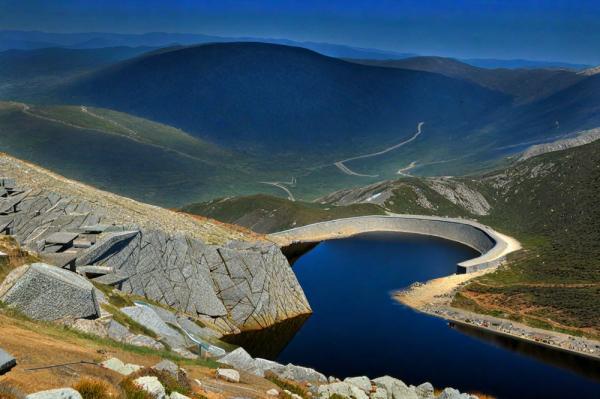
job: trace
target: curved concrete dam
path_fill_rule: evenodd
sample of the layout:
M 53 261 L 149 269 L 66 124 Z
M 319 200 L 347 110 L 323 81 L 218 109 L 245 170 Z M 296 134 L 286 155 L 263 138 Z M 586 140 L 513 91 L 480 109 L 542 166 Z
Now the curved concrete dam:
M 468 273 L 496 266 L 502 263 L 508 253 L 520 249 L 519 242 L 509 237 L 505 236 L 482 224 L 464 219 L 414 215 L 374 215 L 347 218 L 321 222 L 271 234 L 269 238 L 279 244 L 285 254 L 292 257 L 315 244 L 322 241 L 351 237 L 358 234 L 370 232 L 395 232 L 425 235 L 438 237 L 458 242 L 468 246 L 482 254 L 478 257 L 457 264 L 457 273 Z

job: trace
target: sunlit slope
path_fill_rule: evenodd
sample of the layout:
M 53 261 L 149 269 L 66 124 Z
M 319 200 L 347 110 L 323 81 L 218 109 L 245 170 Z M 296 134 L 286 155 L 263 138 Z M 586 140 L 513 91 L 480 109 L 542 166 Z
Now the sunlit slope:
M 109 110 L 90 108 L 84 111 L 79 107 L 31 107 L 25 104 L 2 102 L 0 106 L 0 149 L 10 154 L 36 163 L 69 177 L 121 194 L 154 203 L 169 206 L 190 202 L 220 194 L 244 193 L 254 181 L 245 175 L 247 170 L 242 157 L 232 155 L 216 146 L 200 140 L 174 128 Z

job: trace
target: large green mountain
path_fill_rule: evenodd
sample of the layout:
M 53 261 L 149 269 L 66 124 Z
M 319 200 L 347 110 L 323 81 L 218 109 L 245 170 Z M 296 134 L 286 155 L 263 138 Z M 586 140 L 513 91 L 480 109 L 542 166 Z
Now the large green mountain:
M 364 66 L 324 56 L 302 48 L 258 43 L 220 43 L 172 49 L 153 53 L 114 65 L 65 84 L 56 90 L 55 95 L 62 102 L 93 105 L 122 111 L 168 124 L 228 147 L 261 153 L 300 153 L 315 160 L 330 161 L 368 149 L 377 150 L 411 136 L 420 121 L 426 121 L 431 137 L 438 135 L 450 136 L 465 126 L 477 126 L 480 117 L 511 101 L 507 96 L 464 81 L 424 72 Z

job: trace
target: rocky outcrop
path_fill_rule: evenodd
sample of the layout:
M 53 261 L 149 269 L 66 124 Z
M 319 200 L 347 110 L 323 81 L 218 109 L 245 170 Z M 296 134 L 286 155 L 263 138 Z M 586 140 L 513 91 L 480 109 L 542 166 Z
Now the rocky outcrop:
M 338 397 L 350 399 L 460 399 L 477 399 L 477 396 L 461 393 L 457 390 L 452 388 L 446 388 L 436 397 L 433 386 L 427 382 L 416 387 L 407 385 L 401 380 L 388 376 L 381 377 L 370 380 L 364 377 L 357 377 L 347 378 L 343 381 L 331 381 L 327 384 L 320 385 L 317 389 L 317 393 L 320 399 L 328 399 L 334 395 Z
M 69 271 L 53 266 L 41 263 L 37 263 L 23 266 L 12 271 L 0 286 L 0 301 L 14 307 L 29 317 L 38 320 L 56 320 L 66 318 L 96 318 L 100 315 L 100 311 L 93 285 L 83 277 Z
M 341 206 L 359 203 L 370 203 L 382 205 L 393 195 L 393 191 L 389 181 L 384 181 L 362 187 L 337 191 L 316 200 L 316 202 L 327 204 L 333 204 Z
M 276 245 L 265 240 L 233 230 L 227 240 L 222 225 L 213 227 L 223 239 L 219 245 L 206 243 L 214 239 L 202 224 L 189 217 L 99 191 L 75 182 L 65 185 L 65 179 L 5 156 L 0 156 L 0 175 L 10 172 L 31 185 L 12 190 L 7 197 L 0 199 L 4 212 L 0 212 L 0 225 L 6 224 L 8 232 L 27 248 L 40 254 L 47 262 L 73 270 L 83 266 L 82 273 L 102 283 L 114 285 L 126 292 L 146 297 L 197 317 L 223 333 L 262 328 L 292 317 L 312 312 L 305 296 L 287 260 Z M 94 276 L 92 266 L 100 266 L 112 272 Z M 56 241 L 51 235 L 58 233 L 73 233 L 62 235 Z M 153 218 L 164 220 L 164 230 Z M 179 221 L 179 231 L 172 227 L 173 221 Z
M 274 361 L 258 358 L 254 359 L 242 348 L 240 347 L 219 359 L 219 362 L 256 375 L 261 377 L 265 376 L 265 372 L 271 372 L 283 378 L 299 382 L 322 383 L 327 381 L 326 377 L 322 374 L 310 368 L 289 364 L 285 366 Z
M 574 137 L 559 140 L 549 143 L 540 144 L 531 146 L 525 151 L 523 153 L 519 159 L 520 162 L 536 156 L 551 152 L 559 151 L 588 144 L 599 139 L 600 139 L 600 128 L 596 128 L 580 132 Z
M 464 183 L 448 178 L 437 178 L 435 179 L 427 179 L 423 181 L 432 189 L 454 204 L 459 206 L 465 209 L 472 214 L 481 216 L 486 215 L 489 213 L 491 206 L 483 195 L 477 191 L 470 188 Z

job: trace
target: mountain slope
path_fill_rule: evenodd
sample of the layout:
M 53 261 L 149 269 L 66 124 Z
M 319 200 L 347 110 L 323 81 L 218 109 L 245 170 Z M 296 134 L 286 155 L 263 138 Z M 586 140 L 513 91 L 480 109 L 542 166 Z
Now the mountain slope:
M 320 221 L 366 214 L 384 214 L 383 210 L 378 206 L 371 204 L 359 204 L 348 206 L 335 206 L 306 202 L 294 202 L 281 198 L 264 195 L 253 195 L 253 196 L 216 199 L 205 203 L 198 203 L 187 205 L 182 208 L 183 212 L 210 217 L 222 221 L 246 227 L 258 233 L 268 233 L 279 231 Z
M 414 57 L 398 60 L 379 61 L 375 60 L 351 60 L 355 62 L 363 64 L 432 72 L 455 78 L 463 79 L 500 92 L 513 96 L 520 102 L 527 102 L 546 97 L 549 95 L 583 80 L 583 76 L 574 71 L 563 69 L 507 69 L 501 68 L 489 69 L 477 67 L 451 58 L 428 56 Z
M 63 86 L 54 94 L 68 103 L 96 105 L 138 115 L 175 126 L 223 145 L 250 150 L 285 151 L 307 149 L 324 154 L 367 146 L 373 147 L 376 142 L 391 143 L 412 131 L 418 122 L 426 119 L 431 126 L 456 126 L 469 121 L 474 124 L 480 115 L 504 103 L 508 99 L 502 95 L 469 83 L 429 73 L 362 66 L 327 57 L 300 48 L 256 43 L 226 43 L 173 49 L 126 61 Z
M 150 47 L 118 47 L 82 50 L 77 50 L 54 47 L 30 50 L 11 50 L 0 52 L 0 75 L 3 79 L 0 83 L 0 98 L 6 99 L 36 97 L 40 92 L 77 75 L 130 58 L 134 57 L 150 50 Z
M 200 198 L 208 199 L 219 193 L 224 195 L 237 192 L 247 193 L 253 182 L 247 175 L 252 171 L 244 163 L 243 157 L 236 156 L 213 145 L 202 141 L 174 128 L 109 110 L 89 108 L 84 113 L 80 107 L 33 107 L 25 104 L 0 102 L 0 150 L 52 169 L 69 177 L 128 196 L 161 205 L 172 206 L 194 201 Z

